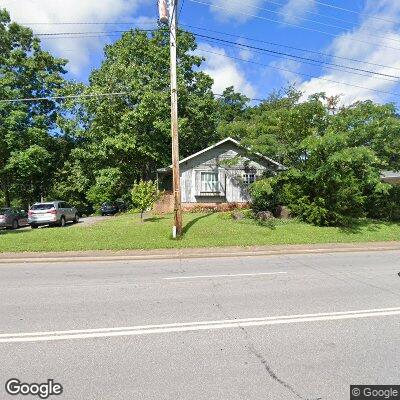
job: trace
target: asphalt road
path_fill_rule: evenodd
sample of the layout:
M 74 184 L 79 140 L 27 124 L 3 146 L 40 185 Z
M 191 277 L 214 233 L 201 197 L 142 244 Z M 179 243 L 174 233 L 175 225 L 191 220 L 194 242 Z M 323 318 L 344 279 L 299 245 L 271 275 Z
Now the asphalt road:
M 192 400 L 203 399 L 270 399 L 276 400 L 307 399 L 349 399 L 349 384 L 400 384 L 400 253 L 393 251 L 382 252 L 342 253 L 232 258 L 82 263 L 0 264 L 0 399 L 22 399 L 31 397 L 6 395 L 4 385 L 9 378 L 17 378 L 24 382 L 44 382 L 51 378 L 63 385 L 63 394 L 56 398 L 73 400 L 178 399 Z

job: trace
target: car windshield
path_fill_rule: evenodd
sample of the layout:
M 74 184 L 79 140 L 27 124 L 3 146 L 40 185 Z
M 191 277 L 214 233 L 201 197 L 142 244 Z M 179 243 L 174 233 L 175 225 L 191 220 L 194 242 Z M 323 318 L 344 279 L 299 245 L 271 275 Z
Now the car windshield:
M 10 209 L 6 208 L 0 208 L 0 215 L 4 215 L 6 213 L 10 211 Z
M 107 203 L 103 203 L 103 206 L 110 207 L 114 206 L 116 204 L 109 202 L 105 202 Z
M 48 210 L 54 208 L 54 204 L 37 204 L 32 206 L 32 210 Z

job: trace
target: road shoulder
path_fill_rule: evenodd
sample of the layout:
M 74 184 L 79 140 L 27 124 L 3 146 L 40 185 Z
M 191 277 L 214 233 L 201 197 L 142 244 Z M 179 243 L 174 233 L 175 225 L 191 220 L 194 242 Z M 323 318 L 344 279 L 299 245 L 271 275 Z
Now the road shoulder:
M 147 260 L 193 258 L 209 258 L 228 257 L 261 256 L 293 254 L 303 254 L 353 252 L 390 251 L 400 251 L 400 241 L 393 241 L 391 242 L 347 243 L 318 244 L 306 245 L 278 245 L 262 246 L 240 247 L 205 248 L 166 249 L 152 250 L 100 251 L 45 252 L 1 253 L 0 260 L 0 264 L 23 263 L 61 262 L 90 261 Z

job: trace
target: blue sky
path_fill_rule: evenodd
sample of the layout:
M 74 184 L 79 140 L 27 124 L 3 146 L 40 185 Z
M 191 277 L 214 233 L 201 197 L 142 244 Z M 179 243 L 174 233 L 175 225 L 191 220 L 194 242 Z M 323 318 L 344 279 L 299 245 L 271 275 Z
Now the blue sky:
M 297 56 L 337 64 L 331 68 L 307 63 L 285 56 L 280 57 L 235 46 L 199 39 L 199 53 L 207 58 L 202 68 L 215 79 L 214 91 L 219 94 L 225 86 L 232 85 L 252 98 L 265 98 L 271 91 L 293 83 L 307 95 L 325 90 L 329 95 L 342 94 L 343 103 L 370 98 L 378 102 L 393 101 L 399 103 L 400 90 L 396 77 L 400 75 L 400 2 L 391 0 L 281 0 L 185 0 L 179 20 L 183 26 L 189 25 L 233 35 L 229 36 L 191 28 L 193 31 L 239 43 L 287 53 Z M 35 33 L 74 32 L 100 32 L 128 29 L 132 26 L 150 28 L 157 18 L 157 8 L 154 0 L 1 0 L 0 4 L 10 10 L 13 19 L 23 23 L 30 23 Z M 118 37 L 106 34 L 100 37 L 43 39 L 44 46 L 59 56 L 69 59 L 69 77 L 86 82 L 91 69 L 100 66 L 104 44 L 114 42 Z M 96 25 L 56 25 L 61 22 L 96 22 Z M 276 43 L 275 45 L 253 41 L 249 38 Z M 357 68 L 358 72 L 346 70 L 342 66 Z M 373 71 L 381 75 L 373 75 L 359 70 Z M 308 50 L 300 51 L 282 46 L 289 46 Z M 327 53 L 326 57 L 309 51 Z M 49 23 L 49 25 L 34 25 L 33 23 Z M 104 22 L 114 22 L 119 24 L 111 25 Z

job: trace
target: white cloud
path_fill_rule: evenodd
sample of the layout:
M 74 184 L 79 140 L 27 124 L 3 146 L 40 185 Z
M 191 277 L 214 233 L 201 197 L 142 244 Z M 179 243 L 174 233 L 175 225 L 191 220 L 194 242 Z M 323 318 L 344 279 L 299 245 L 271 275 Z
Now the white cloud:
M 400 3 L 389 0 L 369 0 L 366 5 L 369 15 L 362 19 L 359 26 L 351 32 L 340 35 L 333 41 L 329 49 L 335 63 L 368 70 L 390 75 L 399 76 L 400 71 L 395 69 L 382 66 L 362 64 L 337 58 L 342 57 L 357 59 L 365 62 L 385 65 L 391 67 L 400 68 L 400 38 L 399 28 L 395 23 L 374 19 L 371 15 L 395 20 L 400 18 Z M 327 70 L 321 77 L 312 79 L 303 83 L 300 87 L 307 95 L 317 92 L 325 92 L 329 95 L 343 94 L 342 100 L 344 104 L 370 99 L 380 102 L 390 98 L 390 94 L 374 92 L 363 88 L 369 88 L 380 91 L 387 92 L 394 92 L 399 83 L 394 80 L 384 80 L 390 78 L 380 79 L 376 77 L 355 75 L 339 71 Z M 385 36 L 384 38 L 374 38 L 365 36 L 369 34 Z M 355 42 L 354 39 L 363 41 L 367 43 Z M 394 46 L 399 50 L 392 49 Z M 328 82 L 335 81 L 343 83 Z
M 301 65 L 300 63 L 294 60 L 288 59 L 282 59 L 282 60 L 270 62 L 270 66 L 271 66 L 277 69 L 282 78 L 286 80 L 288 84 L 293 84 L 299 85 L 303 80 L 298 73 L 300 69 Z
M 223 56 L 227 52 L 222 48 L 214 47 L 208 44 L 201 43 L 198 47 L 200 56 L 205 56 L 206 60 L 202 66 L 202 70 L 214 79 L 213 89 L 214 93 L 222 93 L 228 86 L 234 86 L 235 90 L 245 94 L 249 97 L 254 97 L 256 92 L 253 86 L 247 81 L 244 73 L 236 64 L 233 60 Z
M 263 1 L 261 0 L 245 0 L 244 2 L 240 0 L 211 0 L 210 4 L 215 6 L 210 6 L 210 10 L 218 16 L 224 19 L 232 19 L 236 20 L 240 22 L 244 22 L 252 18 L 249 14 L 256 15 L 258 10 L 253 7 L 257 7 L 261 5 Z
M 122 30 L 129 27 L 113 26 L 111 27 L 100 22 L 113 21 L 122 22 L 128 18 L 132 21 L 132 15 L 137 11 L 139 6 L 146 3 L 151 4 L 153 0 L 33 0 L 2 0 L 0 5 L 10 11 L 12 20 L 22 23 L 43 23 L 66 22 L 95 22 L 99 25 L 31 25 L 35 33 L 74 32 L 102 32 L 110 29 L 115 30 Z M 45 39 L 41 39 L 45 47 L 59 56 L 70 60 L 68 67 L 73 74 L 79 75 L 81 70 L 89 64 L 91 56 L 101 50 L 107 40 L 105 36 L 101 37 Z M 143 17 L 137 19 L 138 25 L 147 22 Z
M 315 6 L 315 0 L 290 0 L 281 8 L 281 12 L 285 14 L 282 18 L 287 22 L 297 22 L 299 17 L 303 17 L 308 11 L 312 10 Z

